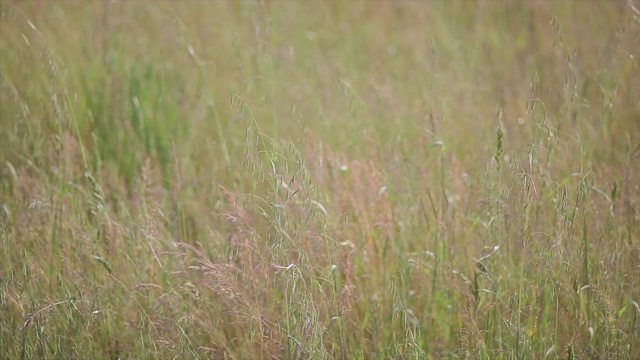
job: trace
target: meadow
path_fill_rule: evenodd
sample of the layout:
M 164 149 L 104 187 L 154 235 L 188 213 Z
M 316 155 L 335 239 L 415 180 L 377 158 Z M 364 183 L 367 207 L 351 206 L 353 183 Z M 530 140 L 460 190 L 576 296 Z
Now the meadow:
M 400 2 L 188 1 L 0 1 L 0 359 L 640 359 L 640 3 L 636 1 L 420 1 Z

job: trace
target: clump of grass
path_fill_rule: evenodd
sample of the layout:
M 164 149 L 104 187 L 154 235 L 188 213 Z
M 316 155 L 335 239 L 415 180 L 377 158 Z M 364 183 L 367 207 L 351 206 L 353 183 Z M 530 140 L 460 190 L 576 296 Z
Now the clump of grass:
M 549 3 L 400 3 L 370 7 L 363 3 L 294 4 L 232 3 L 178 6 L 168 3 L 3 3 L 0 27 L 0 165 L 0 346 L 8 358 L 340 358 L 632 358 L 640 351 L 638 333 L 640 261 L 638 197 L 640 64 L 637 59 L 638 7 L 631 2 Z

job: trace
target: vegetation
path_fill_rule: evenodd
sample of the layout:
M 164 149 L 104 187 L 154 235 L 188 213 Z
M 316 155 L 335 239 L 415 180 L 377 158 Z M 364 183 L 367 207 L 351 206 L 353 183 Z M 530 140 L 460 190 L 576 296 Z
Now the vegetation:
M 465 358 L 492 359 L 549 358 L 637 359 L 640 349 L 640 10 L 638 1 L 540 2 L 178 2 L 125 1 L 69 2 L 3 0 L 0 4 L 0 350 L 6 358 L 410 359 Z

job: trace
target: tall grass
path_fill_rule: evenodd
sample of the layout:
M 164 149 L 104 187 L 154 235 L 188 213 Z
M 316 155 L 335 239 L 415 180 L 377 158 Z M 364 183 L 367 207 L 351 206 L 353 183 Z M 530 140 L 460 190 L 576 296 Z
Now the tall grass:
M 640 101 L 640 5 L 636 2 L 286 2 L 27 2 L 0 2 L 0 242 L 0 351 L 6 358 L 233 358 L 241 359 L 514 358 L 638 358 L 640 301 Z

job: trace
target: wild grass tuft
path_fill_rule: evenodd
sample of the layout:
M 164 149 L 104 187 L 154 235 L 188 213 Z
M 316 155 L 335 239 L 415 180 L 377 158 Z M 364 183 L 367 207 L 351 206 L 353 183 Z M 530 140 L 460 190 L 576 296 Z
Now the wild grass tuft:
M 640 225 L 640 126 L 639 7 L 636 2 L 380 2 L 290 3 L 0 2 L 0 349 L 6 358 L 421 359 L 455 358 L 484 359 L 555 358 L 634 359 L 640 351 Z

